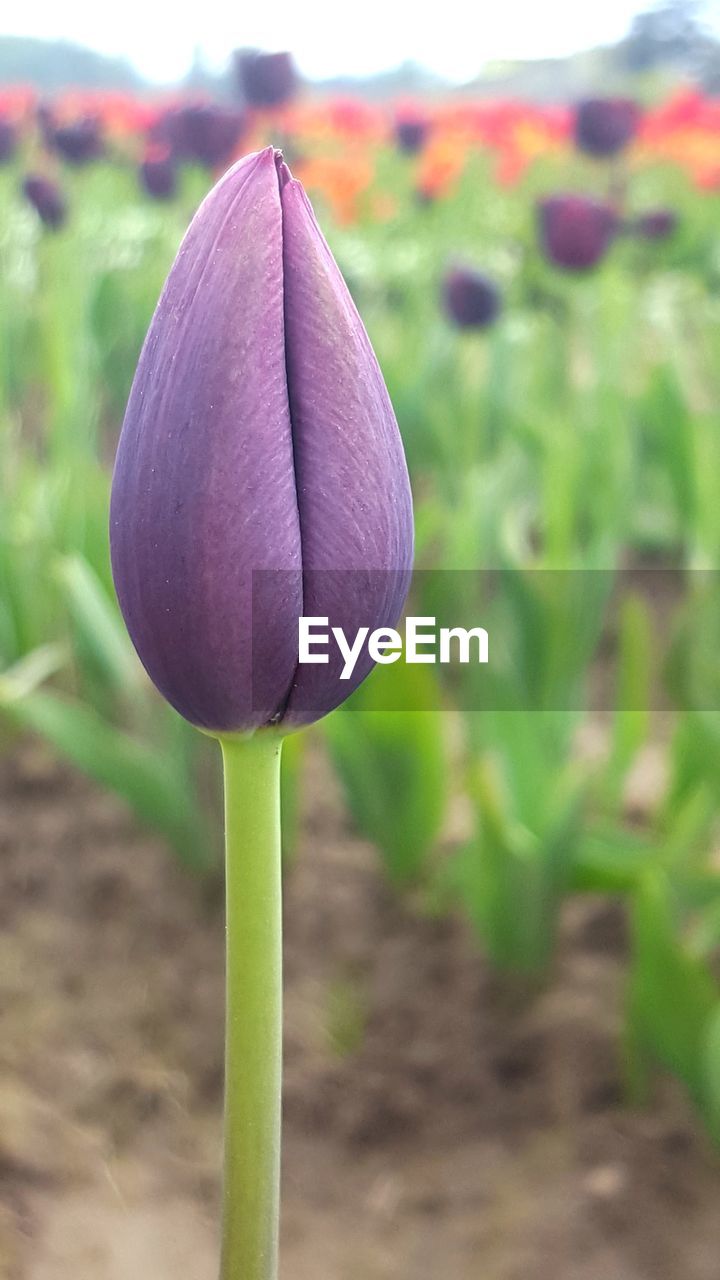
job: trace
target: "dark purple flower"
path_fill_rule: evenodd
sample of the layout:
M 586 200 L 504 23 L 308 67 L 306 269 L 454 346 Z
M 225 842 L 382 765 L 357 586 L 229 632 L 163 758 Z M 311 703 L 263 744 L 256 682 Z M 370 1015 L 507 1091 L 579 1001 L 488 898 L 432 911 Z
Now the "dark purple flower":
M 491 325 L 498 316 L 501 306 L 501 297 L 497 286 L 485 275 L 471 267 L 457 266 L 447 272 L 443 285 L 443 300 L 446 313 L 451 321 L 460 328 L 485 328 Z
M 177 158 L 178 143 L 181 137 L 182 106 L 174 106 L 163 109 L 157 114 L 148 127 L 146 136 L 147 146 L 146 150 L 163 152 Z
M 43 175 L 35 174 L 26 175 L 23 184 L 23 191 L 27 200 L 35 209 L 44 225 L 49 228 L 55 230 L 62 226 L 67 216 L 67 208 L 64 196 L 58 185 L 54 180 Z
M 351 692 L 371 663 L 360 663 L 351 681 L 337 683 L 337 667 L 298 665 L 298 616 L 328 617 L 353 637 L 358 626 L 393 626 L 407 593 L 412 555 L 412 507 L 405 460 L 392 406 L 364 328 L 300 184 L 293 180 L 279 153 L 269 148 L 240 160 L 216 185 L 193 220 L 165 285 L 139 361 L 121 436 L 114 475 L 111 508 L 111 548 L 115 585 L 128 629 L 151 679 L 169 701 L 194 724 L 217 731 L 247 731 L 272 721 L 303 722 L 321 717 Z
M 265 53 L 254 50 L 239 50 L 234 56 L 236 78 L 242 99 L 248 106 L 256 108 L 269 108 L 284 105 L 295 96 L 298 86 L 298 77 L 291 54 L 287 52 Z
M 579 149 L 595 157 L 610 157 L 623 150 L 635 136 L 640 120 L 640 108 L 633 100 L 621 98 L 585 99 L 577 107 L 575 127 L 575 141 Z
M 15 127 L 10 120 L 0 117 L 0 164 L 7 164 L 11 162 L 15 155 L 17 147 L 17 132 Z
M 175 164 L 169 151 L 151 149 L 142 161 L 139 167 L 139 179 L 141 187 L 148 195 L 157 200 L 168 200 L 173 198 L 177 191 L 177 172 Z
M 175 108 L 165 114 L 156 130 L 156 138 L 167 142 L 174 156 L 179 160 L 200 164 L 208 168 L 215 168 L 228 165 L 237 152 L 245 126 L 244 116 L 238 111 L 206 103 L 192 103 Z
M 104 143 L 99 121 L 91 116 L 65 124 L 50 126 L 49 143 L 52 149 L 71 165 L 84 166 L 101 157 L 104 151 Z
M 677 230 L 678 222 L 678 215 L 673 209 L 661 208 L 654 210 L 649 210 L 637 216 L 629 225 L 629 230 L 633 233 L 649 240 L 663 240 L 669 238 Z
M 547 257 L 554 265 L 569 270 L 580 271 L 595 267 L 605 255 L 618 228 L 618 218 L 612 206 L 589 197 L 571 194 L 558 194 L 540 200 L 538 204 L 539 229 L 542 246 Z
M 407 154 L 415 154 L 422 150 L 427 140 L 430 130 L 430 123 L 428 119 L 419 115 L 402 114 L 398 116 L 395 122 L 394 129 L 395 139 L 399 150 Z

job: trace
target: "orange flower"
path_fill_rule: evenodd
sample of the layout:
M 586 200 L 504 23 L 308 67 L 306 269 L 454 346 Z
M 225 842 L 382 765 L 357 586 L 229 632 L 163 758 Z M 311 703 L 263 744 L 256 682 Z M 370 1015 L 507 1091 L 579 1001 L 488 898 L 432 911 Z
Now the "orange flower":
M 387 128 L 383 112 L 369 104 L 350 98 L 337 98 L 324 101 L 318 100 L 289 107 L 282 117 L 282 126 L 291 136 L 298 136 L 308 142 L 314 141 L 322 145 L 351 141 L 377 145 L 386 136 Z
M 717 185 L 716 175 L 720 170 L 720 102 L 707 98 L 695 89 L 682 91 L 645 116 L 640 133 L 638 153 L 644 163 L 661 161 L 673 163 L 686 171 L 701 190 L 714 190 Z
M 345 225 L 355 222 L 359 215 L 361 198 L 367 191 L 374 179 L 374 167 L 366 152 L 355 149 L 340 155 L 320 155 L 302 160 L 296 167 L 298 177 L 311 192 L 319 194 L 327 203 L 338 223 Z
M 459 180 L 465 168 L 468 154 L 468 139 L 459 133 L 438 132 L 430 140 L 420 160 L 417 179 L 418 189 L 429 198 L 447 194 Z
M 700 191 L 713 193 L 720 191 L 720 161 L 717 164 L 704 167 L 701 166 L 694 170 L 693 177 L 696 186 Z
M 525 175 L 530 163 L 529 158 L 516 148 L 509 147 L 500 152 L 494 172 L 496 180 L 499 186 L 505 189 L 509 189 L 517 185 Z

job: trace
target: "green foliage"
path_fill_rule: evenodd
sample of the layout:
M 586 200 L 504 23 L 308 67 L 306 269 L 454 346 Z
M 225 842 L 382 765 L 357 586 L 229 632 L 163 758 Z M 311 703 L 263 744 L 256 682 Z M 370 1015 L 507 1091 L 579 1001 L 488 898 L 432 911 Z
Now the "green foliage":
M 395 665 L 377 669 L 345 705 L 336 710 L 323 724 L 323 731 L 353 816 L 360 830 L 379 846 L 390 878 L 401 884 L 417 878 L 440 830 L 448 802 L 449 772 L 439 707 L 439 696 L 427 667 Z M 404 706 L 423 709 L 391 710 L 383 708 Z
M 648 608 L 638 595 L 629 595 L 622 603 L 619 622 L 616 699 L 610 752 L 606 768 L 604 784 L 608 804 L 616 807 L 622 804 L 622 788 L 632 763 L 651 733 L 651 717 L 653 642 L 651 625 Z
M 95 780 L 117 792 L 141 818 L 161 831 L 184 863 L 197 870 L 213 865 L 212 851 L 204 843 L 201 817 L 194 805 L 192 793 L 176 761 L 165 759 L 148 744 L 113 727 L 82 702 L 38 689 L 4 704 L 3 711 L 15 723 L 44 737 L 64 756 Z
M 75 646 L 79 663 L 86 676 L 92 675 L 121 697 L 138 696 L 142 691 L 141 672 L 135 653 L 114 602 L 94 571 L 81 555 L 62 557 L 57 564 L 56 575 L 67 604 L 69 619 L 75 632 Z
M 458 892 L 495 965 L 517 972 L 541 973 L 552 956 L 559 908 L 570 887 L 579 847 L 583 821 L 584 779 L 568 759 L 563 768 L 556 768 L 552 746 L 560 746 L 566 730 L 565 717 L 511 711 L 495 713 L 494 728 L 487 736 L 491 743 L 483 751 L 469 783 L 475 811 L 476 827 L 472 841 L 459 852 L 455 874 Z
M 411 610 L 450 625 L 485 625 L 490 635 L 490 667 L 383 666 L 319 728 L 355 825 L 378 848 L 383 869 L 396 888 L 422 886 L 421 902 L 465 913 L 493 965 L 537 978 L 549 973 L 564 901 L 572 894 L 603 894 L 623 902 L 633 924 L 627 1036 L 628 1075 L 640 1093 L 652 1065 L 681 1078 L 714 1137 L 720 1140 L 720 1010 L 714 968 L 720 943 L 720 886 L 713 862 L 720 817 L 720 612 L 715 581 L 720 545 L 719 325 L 720 242 L 716 196 L 701 198 L 671 166 L 648 166 L 633 174 L 628 211 L 670 204 L 680 215 L 680 232 L 664 245 L 619 237 L 606 262 L 583 278 L 557 273 L 539 255 L 533 221 L 534 198 L 555 187 L 583 187 L 602 196 L 610 176 L 600 163 L 549 153 L 513 189 L 494 182 L 491 155 L 476 150 L 451 195 L 419 207 L 414 162 L 378 145 L 375 178 L 356 221 L 337 226 L 327 209 L 322 218 L 379 356 L 403 433 L 415 496 L 417 567 Z M 110 466 L 137 357 L 160 288 L 205 178 L 187 171 L 177 200 L 161 207 L 140 194 L 129 158 L 120 148 L 109 162 L 62 173 L 71 215 L 58 235 L 45 235 L 19 198 L 20 166 L 0 169 L 0 703 L 4 744 L 18 731 L 40 733 L 62 756 L 116 793 L 190 868 L 215 867 L 220 837 L 204 803 L 216 777 L 215 747 L 160 702 L 139 666 L 116 607 L 109 567 L 107 517 Z M 494 277 L 503 292 L 503 312 L 496 326 L 483 333 L 453 330 L 440 305 L 444 266 L 453 257 L 466 257 Z M 285 868 L 296 856 L 308 737 L 297 733 L 284 746 L 282 786 Z M 365 1010 L 350 982 L 329 994 L 329 1036 L 338 1052 L 351 1052 L 362 1038 Z M 649 743 L 663 764 L 651 796 L 639 803 L 632 790 Z M 559 71 L 546 65 L 531 72 L 539 92 Z M 379 197 L 394 202 L 392 219 L 370 216 Z M 602 55 L 592 74 L 617 69 Z
M 668 883 L 661 874 L 649 873 L 637 888 L 633 910 L 633 955 L 630 981 L 628 1034 L 634 1087 L 642 1090 L 645 1059 L 656 1060 L 682 1080 L 697 1107 L 705 1116 L 714 1135 L 720 1139 L 716 1121 L 718 1096 L 717 1020 L 720 1003 L 720 992 L 707 967 L 688 947 L 683 938 Z

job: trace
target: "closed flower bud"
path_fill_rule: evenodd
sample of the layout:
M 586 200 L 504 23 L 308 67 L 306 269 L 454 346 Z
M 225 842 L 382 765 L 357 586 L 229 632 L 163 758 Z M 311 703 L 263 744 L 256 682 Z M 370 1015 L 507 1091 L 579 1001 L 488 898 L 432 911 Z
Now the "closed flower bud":
M 458 266 L 448 271 L 443 284 L 443 298 L 446 314 L 453 323 L 461 328 L 487 328 L 497 319 L 501 306 L 501 297 L 497 286 L 486 276 L 473 268 L 462 266 Z
M 640 120 L 640 108 L 633 100 L 621 98 L 586 99 L 577 106 L 575 129 L 575 139 L 577 147 L 588 154 L 599 158 L 612 156 L 623 150 L 634 139 Z
M 177 189 L 177 171 L 169 150 L 151 147 L 139 166 L 139 179 L 142 189 L 152 198 L 158 200 L 169 200 L 175 196 Z
M 669 238 L 677 230 L 678 222 L 678 214 L 672 209 L 661 208 L 656 210 L 650 210 L 639 215 L 629 224 L 629 230 L 640 237 L 651 240 L 663 240 Z
M 236 78 L 242 99 L 248 106 L 261 109 L 282 106 L 295 96 L 298 86 L 298 77 L 291 54 L 287 52 L 265 53 L 254 50 L 239 50 L 234 56 Z
M 36 211 L 44 225 L 50 229 L 55 230 L 63 225 L 67 216 L 67 209 L 65 199 L 59 187 L 55 181 L 42 175 L 32 174 L 26 177 L 23 183 L 23 191 L 26 198 Z
M 54 151 L 70 164 L 78 167 L 86 165 L 100 158 L 105 150 L 99 122 L 90 116 L 67 124 L 51 126 L 48 137 L 49 144 Z
M 370 666 L 359 663 L 352 680 L 339 683 L 334 666 L 298 664 L 298 617 L 327 617 L 353 635 L 358 626 L 393 626 L 407 593 L 412 555 L 412 508 L 407 472 L 397 425 L 379 368 L 360 318 L 300 185 L 292 179 L 280 155 L 269 148 L 237 163 L 207 197 L 189 228 L 163 291 L 140 358 L 120 440 L 112 487 L 111 544 L 114 579 L 126 624 L 147 671 L 164 696 L 192 723 L 214 731 L 249 731 L 271 722 L 301 723 L 320 717 L 344 699 Z
M 394 135 L 399 150 L 407 154 L 415 154 L 422 150 L 427 140 L 430 130 L 430 123 L 428 119 L 418 114 L 402 113 L 396 118 L 394 126 Z
M 191 103 L 167 112 L 155 132 L 160 139 L 166 141 L 175 157 L 180 160 L 199 164 L 211 169 L 225 167 L 236 155 L 245 126 L 245 119 L 240 112 L 205 103 Z
M 551 263 L 566 270 L 581 271 L 596 266 L 605 255 L 618 227 L 617 215 L 611 205 L 581 195 L 559 194 L 542 199 L 538 205 L 539 231 L 544 252 Z
M 0 118 L 0 164 L 7 164 L 11 162 L 15 155 L 17 147 L 17 133 L 14 125 L 8 120 Z

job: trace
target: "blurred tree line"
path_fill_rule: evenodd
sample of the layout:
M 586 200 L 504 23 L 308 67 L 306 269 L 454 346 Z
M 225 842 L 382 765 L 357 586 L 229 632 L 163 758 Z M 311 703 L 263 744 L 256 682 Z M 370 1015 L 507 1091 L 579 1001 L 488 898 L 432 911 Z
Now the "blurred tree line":
M 128 60 L 112 58 L 73 42 L 35 39 L 30 37 L 0 36 L 0 84 L 28 84 L 49 92 L 75 87 L 91 89 L 137 90 L 144 87 L 144 81 Z
M 643 72 L 660 68 L 675 68 L 699 81 L 710 92 L 720 92 L 720 44 L 718 38 L 720 27 L 720 3 L 716 0 L 667 0 L 653 8 L 636 16 L 626 39 L 618 46 L 617 54 L 630 71 Z
M 515 95 L 538 101 L 570 99 L 592 89 L 620 88 L 641 76 L 649 86 L 649 96 L 665 90 L 668 80 L 689 76 L 711 93 L 720 93 L 720 0 L 662 0 L 635 16 L 626 37 L 613 47 L 586 50 L 567 57 L 508 63 L 487 67 L 465 90 L 476 95 Z M 151 87 L 126 59 L 109 57 L 71 42 L 0 36 L 0 84 L 31 84 L 48 93 L 70 87 L 139 90 Z M 381 99 L 406 95 L 427 96 L 444 93 L 450 86 L 440 77 L 410 60 L 394 69 L 366 78 L 337 77 L 314 84 L 318 91 L 330 93 L 351 93 L 368 98 Z M 207 66 L 199 47 L 181 87 L 225 98 L 233 92 L 230 74 Z

